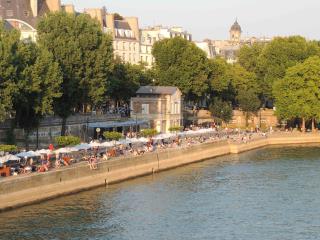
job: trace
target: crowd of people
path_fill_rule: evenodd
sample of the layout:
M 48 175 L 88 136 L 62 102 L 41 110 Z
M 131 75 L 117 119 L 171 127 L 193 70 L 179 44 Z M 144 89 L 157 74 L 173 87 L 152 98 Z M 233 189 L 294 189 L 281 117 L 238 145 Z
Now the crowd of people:
M 129 138 L 127 142 L 119 142 L 110 147 L 105 147 L 101 146 L 96 141 L 93 147 L 76 152 L 64 153 L 55 152 L 51 144 L 48 151 L 36 157 L 27 157 L 8 165 L 11 169 L 11 175 L 28 174 L 34 172 L 47 172 L 51 170 L 69 166 L 79 162 L 86 162 L 90 169 L 94 170 L 98 169 L 99 162 L 109 160 L 113 158 L 120 157 L 140 156 L 147 153 L 165 151 L 169 149 L 187 148 L 196 145 L 205 143 L 222 141 L 227 140 L 236 143 L 247 143 L 247 142 L 257 138 L 266 137 L 266 134 L 258 131 L 241 131 L 237 129 L 225 129 L 219 131 L 215 129 L 214 130 L 202 133 L 203 134 L 187 134 L 192 131 L 188 131 L 177 134 L 172 134 L 167 137 L 162 138 L 160 137 L 147 138 L 147 141 L 131 143 Z

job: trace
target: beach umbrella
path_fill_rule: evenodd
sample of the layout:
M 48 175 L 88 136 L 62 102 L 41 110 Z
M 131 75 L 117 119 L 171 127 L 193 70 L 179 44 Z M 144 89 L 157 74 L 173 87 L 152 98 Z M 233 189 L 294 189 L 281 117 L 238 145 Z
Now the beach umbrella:
M 38 154 L 43 155 L 45 154 L 48 155 L 52 153 L 52 151 L 48 149 L 42 149 L 35 152 Z
M 20 158 L 25 158 L 34 157 L 34 154 L 33 154 L 29 152 L 21 152 L 21 153 L 14 155 Z
M 74 148 L 78 149 L 79 150 L 87 150 L 91 148 L 91 145 L 86 143 L 82 143 L 80 144 L 75 146 Z
M 37 157 L 41 156 L 41 154 L 34 151 L 29 151 L 26 153 L 30 154 L 30 157 Z
M 111 142 L 105 142 L 99 145 L 102 147 L 111 147 L 115 145 Z
M 137 140 L 139 141 L 137 142 L 146 143 L 150 140 L 146 139 L 148 138 L 142 137 Z
M 8 154 L 10 155 L 6 155 L 0 158 L 0 163 L 2 164 L 8 161 L 15 161 L 20 160 L 20 158 L 14 155 Z
M 73 147 L 68 147 L 64 148 L 61 148 L 55 151 L 53 151 L 57 154 L 63 153 L 61 154 L 65 153 L 69 153 L 74 152 L 80 151 L 79 150 Z
M 90 146 L 90 148 L 99 147 L 101 146 L 101 144 L 97 142 L 93 142 L 89 144 Z
M 132 143 L 131 139 L 127 138 L 128 139 L 123 139 L 119 141 L 120 144 L 127 145 Z

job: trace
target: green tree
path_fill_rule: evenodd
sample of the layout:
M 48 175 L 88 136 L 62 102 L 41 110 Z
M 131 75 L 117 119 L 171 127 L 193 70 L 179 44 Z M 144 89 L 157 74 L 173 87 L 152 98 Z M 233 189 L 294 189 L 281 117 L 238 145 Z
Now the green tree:
M 235 91 L 232 84 L 232 78 L 230 75 L 230 73 L 232 69 L 232 65 L 228 64 L 224 59 L 218 57 L 218 58 L 213 59 L 209 59 L 209 83 L 211 95 L 211 97 L 215 97 L 219 96 L 223 101 L 234 101 Z
M 28 138 L 30 131 L 38 126 L 41 118 L 45 115 L 52 114 L 53 112 L 53 101 L 61 96 L 60 89 L 60 85 L 62 82 L 62 76 L 58 64 L 54 62 L 53 57 L 50 53 L 45 50 L 41 50 L 33 43 L 25 43 L 21 42 L 18 50 L 20 57 L 19 67 L 21 68 L 20 77 L 15 83 L 16 90 L 13 99 L 13 105 L 15 112 L 15 121 L 18 127 L 25 129 L 25 138 L 27 148 L 28 146 Z
M 55 138 L 55 142 L 59 147 L 74 146 L 80 144 L 81 142 L 80 138 L 75 136 L 60 136 Z
M 230 72 L 230 77 L 235 94 L 235 105 L 239 107 L 245 114 L 246 118 L 246 125 L 248 125 L 248 120 L 251 114 L 255 114 L 261 105 L 261 102 L 259 98 L 260 90 L 257 80 L 256 75 L 253 73 L 248 71 L 238 64 L 234 64 Z
M 52 104 L 54 99 L 60 96 L 60 84 L 62 80 L 60 70 L 58 66 L 53 60 L 52 56 L 44 50 L 42 52 L 34 43 L 25 41 L 25 42 L 20 41 L 20 34 L 14 30 L 6 30 L 2 24 L 0 30 L 0 98 L 1 118 L 4 119 L 9 112 L 14 113 L 15 119 L 15 123 L 12 128 L 17 126 L 25 130 L 26 145 L 30 130 L 38 126 L 41 117 L 52 112 Z
M 117 141 L 123 137 L 121 133 L 113 131 L 114 132 L 104 132 L 103 135 L 107 140 L 113 141 Z
M 142 129 L 140 133 L 142 137 L 152 137 L 156 135 L 157 134 L 158 134 L 157 130 L 153 129 Z
M 141 65 L 132 65 L 128 63 L 123 63 L 118 57 L 115 61 L 114 69 L 109 80 L 107 90 L 108 88 L 107 94 L 110 98 L 116 102 L 120 102 L 122 101 L 126 103 L 130 102 L 131 97 L 133 97 L 140 86 L 150 85 L 152 81 L 152 77 L 148 70 L 147 70 Z
M 19 65 L 19 57 L 18 50 L 20 42 L 20 33 L 14 30 L 11 31 L 6 29 L 3 22 L 0 22 L 0 121 L 4 121 L 12 110 L 12 99 L 14 92 L 18 90 L 15 87 L 15 83 L 18 79 L 20 70 Z
M 280 37 L 276 38 L 270 43 L 266 45 L 261 54 L 258 60 L 256 72 L 263 94 L 268 98 L 272 98 L 272 86 L 275 81 L 284 77 L 287 69 L 297 64 L 302 62 L 308 58 L 308 57 L 320 54 L 320 49 L 318 45 L 313 42 L 308 42 L 305 38 L 298 36 L 293 36 L 284 38 Z
M 238 55 L 238 61 L 240 65 L 248 71 L 251 72 L 256 73 L 257 71 L 257 67 L 259 58 L 266 44 L 260 43 L 254 43 L 253 45 L 249 46 L 250 45 L 245 45 L 241 47 L 239 52 Z
M 113 68 L 113 59 L 112 40 L 111 36 L 103 33 L 99 24 L 96 20 L 91 19 L 89 15 L 83 14 L 76 15 L 59 12 L 50 14 L 40 20 L 38 27 L 38 42 L 41 48 L 48 50 L 53 56 L 54 60 L 58 63 L 63 73 L 62 96 L 54 104 L 55 113 L 59 115 L 63 120 L 61 135 L 65 134 L 66 119 L 74 112 L 74 109 L 79 110 L 86 111 L 88 105 L 94 106 L 100 104 L 104 100 L 108 78 Z
M 248 121 L 250 116 L 258 111 L 261 105 L 261 103 L 259 99 L 257 94 L 252 90 L 244 91 L 240 90 L 237 96 L 237 99 L 239 107 L 245 114 L 246 124 L 247 127 L 248 125 Z
M 231 102 L 225 102 L 218 98 L 215 98 L 211 104 L 210 103 L 209 109 L 213 117 L 217 120 L 221 122 L 222 121 L 226 123 L 229 123 L 233 116 L 233 111 Z
M 314 120 L 320 118 L 320 57 L 315 56 L 309 58 L 304 62 L 296 65 L 288 69 L 284 78 L 274 83 L 273 89 L 273 93 L 275 97 L 276 112 L 279 117 L 286 120 L 290 120 L 296 118 L 302 118 L 302 130 L 305 131 L 305 120 L 312 120 L 312 127 L 314 130 Z
M 188 99 L 199 99 L 208 91 L 208 76 L 209 72 L 208 65 L 208 60 L 206 54 L 194 44 L 184 39 L 178 37 L 171 39 L 165 39 L 155 43 L 152 52 L 155 59 L 155 66 L 154 64 L 155 73 L 158 85 L 169 86 L 175 86 L 179 88 Z

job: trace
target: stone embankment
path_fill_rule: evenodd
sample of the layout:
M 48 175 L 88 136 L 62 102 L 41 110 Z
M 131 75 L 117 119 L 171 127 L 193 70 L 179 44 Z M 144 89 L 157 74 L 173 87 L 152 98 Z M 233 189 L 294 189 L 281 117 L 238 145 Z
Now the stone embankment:
M 271 145 L 282 145 L 299 144 L 320 143 L 320 134 L 275 134 L 270 137 L 252 141 L 246 144 L 236 144 L 225 141 L 196 145 L 188 148 L 180 149 L 172 149 L 162 152 L 146 154 L 142 156 L 134 157 L 118 158 L 100 163 L 98 170 L 90 170 L 86 163 L 81 163 L 65 168 L 45 173 L 34 173 L 36 174 L 8 178 L 0 180 L 0 211 L 4 211 L 63 196 L 91 189 L 97 187 L 115 183 L 126 180 L 155 173 L 166 170 L 228 154 L 236 154 Z

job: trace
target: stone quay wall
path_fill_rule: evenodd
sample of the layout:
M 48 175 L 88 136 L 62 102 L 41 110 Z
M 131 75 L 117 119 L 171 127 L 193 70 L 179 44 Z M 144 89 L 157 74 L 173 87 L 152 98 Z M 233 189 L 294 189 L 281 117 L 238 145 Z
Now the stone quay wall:
M 284 145 L 297 144 L 320 143 L 320 134 L 281 134 L 252 141 L 246 144 L 236 144 L 225 141 L 201 144 L 186 148 L 180 149 L 171 149 L 162 152 L 146 154 L 142 156 L 117 158 L 99 163 L 98 170 L 90 170 L 88 165 L 84 162 L 67 167 L 45 173 L 36 173 L 28 175 L 7 178 L 0 180 L 0 211 L 8 210 L 71 194 L 101 186 L 105 186 L 115 183 L 138 177 L 152 174 L 170 169 L 220 156 L 231 154 L 236 154 L 271 145 Z

